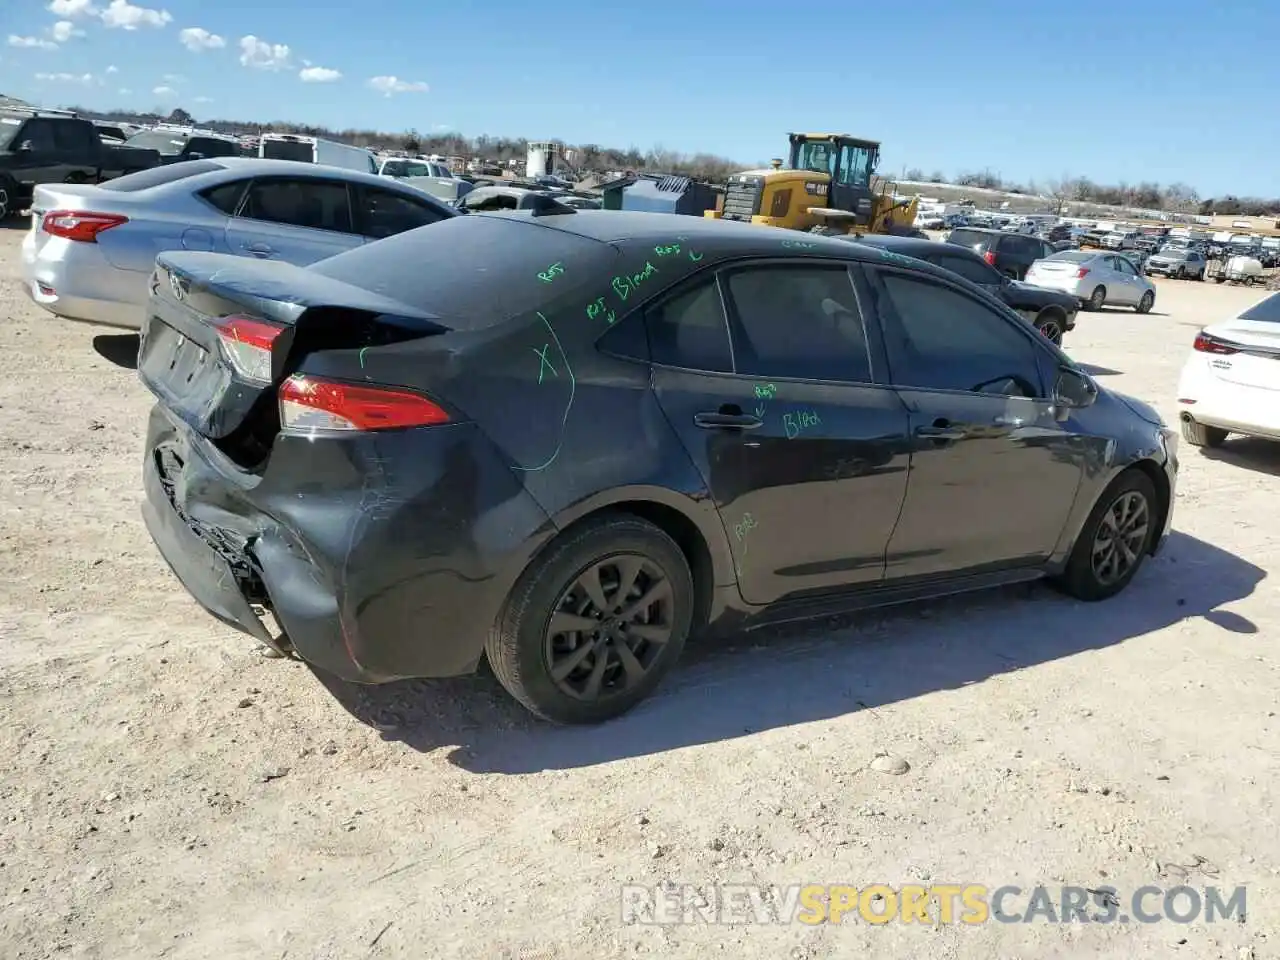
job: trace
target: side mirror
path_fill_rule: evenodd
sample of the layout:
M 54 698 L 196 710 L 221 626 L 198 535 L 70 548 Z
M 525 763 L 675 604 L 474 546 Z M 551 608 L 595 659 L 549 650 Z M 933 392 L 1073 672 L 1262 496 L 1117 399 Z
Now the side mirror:
M 32 152 L 34 149 L 33 141 L 28 139 L 23 141 L 18 145 L 17 152 L 23 153 Z
M 192 160 L 201 160 L 205 158 L 205 154 L 198 152 L 192 152 L 187 155 L 187 159 Z
M 1071 410 L 1088 407 L 1096 401 L 1099 389 L 1092 379 L 1080 371 L 1069 367 L 1061 367 L 1054 386 L 1053 398 L 1056 419 L 1061 422 L 1069 418 Z

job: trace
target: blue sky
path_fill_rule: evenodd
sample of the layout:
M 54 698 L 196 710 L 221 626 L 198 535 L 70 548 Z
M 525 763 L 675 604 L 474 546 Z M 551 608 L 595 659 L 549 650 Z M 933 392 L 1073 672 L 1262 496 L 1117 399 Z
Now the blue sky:
M 199 118 L 281 119 L 392 130 L 441 130 L 714 153 L 750 163 L 781 155 L 789 130 L 836 130 L 883 141 L 882 172 L 990 170 L 1019 181 L 1086 175 L 1101 182 L 1186 181 L 1204 196 L 1227 193 L 1280 196 L 1276 162 L 1280 132 L 1266 101 L 1280 86 L 1280 4 L 1170 0 L 1075 0 L 1067 6 L 1018 0 L 913 0 L 907 4 L 843 2 L 795 6 L 771 0 L 652 0 L 603 14 L 606 5 L 575 0 L 537 3 L 380 0 L 341 5 L 287 0 L 0 0 L 0 91 L 49 105 L 76 102 L 92 108 L 185 108 Z

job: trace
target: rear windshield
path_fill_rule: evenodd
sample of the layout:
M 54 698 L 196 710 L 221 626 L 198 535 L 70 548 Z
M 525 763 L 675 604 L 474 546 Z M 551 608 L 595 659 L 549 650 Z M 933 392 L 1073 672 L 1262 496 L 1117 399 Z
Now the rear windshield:
M 308 142 L 273 140 L 262 140 L 260 146 L 260 154 L 261 158 L 315 162 L 315 144 Z
M 984 247 L 989 246 L 992 240 L 992 235 L 981 232 L 961 229 L 951 231 L 948 237 L 948 241 L 954 244 L 972 247 Z
M 1240 315 L 1240 319 L 1251 321 L 1275 323 L 1280 323 L 1280 293 L 1276 293 L 1258 303 Z
M 1056 252 L 1049 257 L 1049 260 L 1074 262 L 1079 263 L 1092 259 L 1096 254 L 1090 252 L 1073 250 Z
M 196 175 L 225 169 L 224 165 L 208 160 L 193 160 L 154 167 L 104 182 L 100 185 L 100 189 L 122 192 L 134 192 L 174 182 Z
M 498 216 L 476 214 L 451 218 L 371 243 L 324 260 L 308 268 L 324 275 L 428 311 L 452 329 L 471 330 L 494 326 L 517 315 L 558 307 L 568 296 L 586 290 L 607 292 L 618 254 L 613 246 L 559 230 L 546 228 L 527 216 Z
M 163 156 L 175 156 L 183 151 L 189 138 L 186 134 L 169 131 L 152 131 L 139 132 L 125 142 L 127 146 L 145 149 L 153 149 L 157 151 Z

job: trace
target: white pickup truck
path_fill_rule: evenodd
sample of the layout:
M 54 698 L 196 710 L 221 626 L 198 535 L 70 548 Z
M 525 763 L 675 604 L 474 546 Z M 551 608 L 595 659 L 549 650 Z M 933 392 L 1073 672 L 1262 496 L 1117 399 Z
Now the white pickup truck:
M 473 189 L 473 184 L 457 176 L 443 163 L 435 161 L 393 157 L 381 159 L 378 168 L 378 174 L 396 179 L 442 200 L 455 201 Z

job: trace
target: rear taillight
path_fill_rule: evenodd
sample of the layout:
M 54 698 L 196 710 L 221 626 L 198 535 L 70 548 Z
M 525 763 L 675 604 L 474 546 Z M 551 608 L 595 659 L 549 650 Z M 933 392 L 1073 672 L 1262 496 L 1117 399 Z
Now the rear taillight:
M 80 242 L 95 242 L 98 234 L 128 222 L 128 217 L 112 214 L 56 210 L 45 213 L 42 223 L 42 230 L 49 235 Z
M 418 394 L 399 389 L 350 384 L 302 375 L 296 375 L 283 382 L 279 392 L 281 429 L 301 433 L 356 432 L 437 425 L 449 422 L 449 415 L 433 402 Z
M 1230 355 L 1240 352 L 1237 348 L 1225 342 L 1208 335 L 1201 333 L 1196 336 L 1193 345 L 1195 351 L 1221 355 Z
M 1077 270 L 1076 275 L 1076 279 L 1082 279 L 1090 273 L 1089 268 L 1082 267 Z
M 992 251 L 987 251 L 983 253 L 983 259 L 988 265 L 995 266 L 996 260 L 996 254 Z
M 242 378 L 255 384 L 266 385 L 272 383 L 272 364 L 274 343 L 287 328 L 270 322 L 238 315 L 231 315 L 213 321 L 228 360 Z

